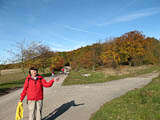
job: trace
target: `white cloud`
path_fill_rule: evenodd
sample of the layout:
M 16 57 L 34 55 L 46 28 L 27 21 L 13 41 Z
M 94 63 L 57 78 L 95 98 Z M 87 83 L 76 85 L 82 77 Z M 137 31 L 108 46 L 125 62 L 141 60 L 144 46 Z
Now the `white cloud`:
M 136 14 L 132 14 L 125 16 L 120 17 L 114 21 L 121 22 L 132 21 L 133 20 L 147 16 L 153 15 L 149 13 L 134 13 Z
M 72 42 L 70 43 L 75 44 L 80 43 L 78 41 L 65 37 L 61 35 L 55 35 L 58 37 L 66 41 L 67 42 Z
M 122 16 L 120 16 L 114 19 L 108 21 L 101 24 L 97 24 L 98 26 L 102 26 L 116 23 L 123 22 L 131 21 L 145 17 L 154 15 L 160 13 L 160 8 L 148 8 L 150 9 L 146 9 L 134 12 L 134 13 Z
M 74 45 L 73 44 L 67 45 L 65 43 L 63 44 L 59 44 L 49 41 L 51 42 L 48 42 L 50 45 L 51 50 L 56 51 L 69 51 L 77 49 L 81 47 L 84 47 L 85 46 L 89 44 L 85 41 L 76 42 L 78 43 Z
M 52 52 L 53 51 L 57 51 L 61 52 L 66 51 L 71 51 L 72 49 L 59 48 L 56 48 L 52 47 L 54 48 L 51 47 Z
M 52 43 L 51 41 L 49 42 L 51 47 L 59 48 L 63 48 L 64 46 L 61 44 L 59 44 L 53 41 Z
M 89 31 L 82 29 L 73 27 L 66 25 L 64 27 L 71 30 L 76 31 L 82 32 L 95 34 L 99 35 L 103 35 L 105 34 L 94 32 Z
M 43 2 L 48 3 L 56 0 L 42 0 Z
M 47 45 L 48 44 L 51 49 L 51 50 L 56 51 L 67 51 L 72 50 L 66 47 L 66 46 L 62 44 L 58 44 L 57 42 L 51 41 L 46 41 Z

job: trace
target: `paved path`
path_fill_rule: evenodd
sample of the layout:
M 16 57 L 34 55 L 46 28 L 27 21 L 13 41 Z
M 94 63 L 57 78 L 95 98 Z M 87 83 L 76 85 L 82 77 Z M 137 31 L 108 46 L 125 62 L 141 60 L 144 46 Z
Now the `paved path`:
M 131 90 L 142 87 L 147 84 L 155 77 L 159 74 L 156 73 L 151 73 L 153 74 L 149 74 L 131 78 L 127 78 L 119 80 L 112 81 L 104 83 L 100 83 L 87 85 L 81 85 L 61 86 L 61 85 L 66 76 L 61 74 L 60 78 L 60 82 L 56 83 L 50 88 L 45 88 L 44 91 L 44 95 L 43 116 L 43 120 L 89 120 L 91 114 L 98 110 L 104 103 L 122 95 Z M 16 110 L 17 102 L 19 99 L 22 89 L 20 89 L 8 94 L 0 97 L 0 120 L 14 120 Z M 28 110 L 26 102 L 26 98 L 23 103 L 24 107 L 24 119 L 22 120 L 28 120 Z M 49 77 L 45 80 L 50 80 L 51 78 Z

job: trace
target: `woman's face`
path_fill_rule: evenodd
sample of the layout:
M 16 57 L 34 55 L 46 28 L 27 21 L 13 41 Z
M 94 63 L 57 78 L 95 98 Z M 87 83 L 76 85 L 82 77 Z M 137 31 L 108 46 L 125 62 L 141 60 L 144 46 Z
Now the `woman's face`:
M 30 70 L 31 76 L 36 77 L 37 73 L 37 71 L 35 70 Z

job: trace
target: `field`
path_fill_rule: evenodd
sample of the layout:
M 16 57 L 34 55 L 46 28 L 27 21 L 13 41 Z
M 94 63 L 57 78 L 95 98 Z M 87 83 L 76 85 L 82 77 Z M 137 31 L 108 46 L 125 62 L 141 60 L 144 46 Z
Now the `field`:
M 82 69 L 77 72 L 73 70 L 72 69 L 68 76 L 65 80 L 63 84 L 63 85 L 82 84 L 87 84 L 103 82 L 114 80 L 117 80 L 123 78 L 135 76 L 142 74 L 149 73 L 154 71 L 158 71 L 160 68 L 159 66 L 143 66 L 137 67 L 121 66 L 115 69 L 109 68 L 100 68 L 95 71 L 88 70 L 86 69 Z M 0 77 L 0 95 L 6 94 L 7 93 L 18 88 L 23 86 L 25 80 L 25 76 L 21 71 L 20 69 L 11 69 L 7 70 L 3 70 L 1 71 L 2 75 Z M 47 68 L 46 70 L 46 74 L 42 76 L 50 76 L 51 74 Z M 90 74 L 90 76 L 86 77 L 85 78 L 84 74 Z M 26 69 L 26 73 L 28 74 L 28 72 Z M 41 73 L 40 73 L 41 75 L 43 74 Z
M 88 70 L 86 69 L 82 69 L 77 72 L 77 71 L 72 70 L 68 76 L 65 80 L 63 84 L 64 85 L 81 84 L 85 84 L 98 83 L 105 82 L 113 80 L 117 80 L 123 78 L 131 77 L 143 74 L 149 73 L 155 71 L 153 72 L 159 71 L 160 67 L 158 66 L 147 66 L 133 67 L 127 66 L 123 67 L 121 66 L 116 69 L 110 68 L 101 68 L 95 71 Z M 88 74 L 91 76 L 86 77 L 83 75 Z
M 2 69 L 1 74 L 4 75 L 15 73 L 20 73 L 22 71 L 19 69 L 5 69 L 7 70 L 3 70 Z
M 24 83 L 25 79 L 25 78 L 28 74 L 28 72 L 26 69 L 26 75 L 24 75 L 24 73 L 19 69 L 10 69 L 6 70 L 2 70 L 1 73 L 2 75 L 0 77 L 0 95 L 3 95 L 10 92 L 10 91 L 15 90 L 18 88 L 22 87 Z M 48 69 L 46 69 L 46 74 L 42 76 L 49 76 L 51 75 Z M 41 71 L 40 74 L 42 75 Z
M 1 74 L 2 72 L 2 75 L 0 77 L 0 83 L 6 83 L 19 80 L 26 78 L 25 77 L 21 70 L 19 69 L 9 69 L 7 70 L 2 70 Z

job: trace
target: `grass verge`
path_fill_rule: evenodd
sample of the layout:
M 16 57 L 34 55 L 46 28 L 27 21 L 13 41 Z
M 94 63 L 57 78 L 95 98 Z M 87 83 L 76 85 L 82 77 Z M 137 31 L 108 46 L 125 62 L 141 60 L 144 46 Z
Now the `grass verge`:
M 9 92 L 14 90 L 23 86 L 24 82 L 24 78 L 23 80 L 18 80 L 6 83 L 0 83 L 0 95 L 3 95 L 9 93 Z
M 70 72 L 68 76 L 63 83 L 63 85 L 67 85 L 80 84 L 85 84 L 98 83 L 105 82 L 113 80 L 116 80 L 124 78 L 133 77 L 139 75 L 150 73 L 154 71 L 160 71 L 160 67 L 158 66 L 151 66 L 145 69 L 139 70 L 138 70 L 129 74 L 117 75 L 114 76 L 110 75 L 105 75 L 105 73 L 100 71 L 96 72 L 93 72 L 89 70 L 83 69 L 82 69 L 78 72 L 77 72 L 73 70 Z M 85 74 L 90 74 L 90 76 L 88 77 L 84 77 L 83 75 Z
M 94 113 L 90 119 L 91 120 L 160 120 L 160 76 L 156 77 L 158 78 L 153 79 L 153 81 L 143 88 L 135 90 L 129 92 L 125 95 L 115 99 L 110 102 L 108 102 L 101 107 L 96 113 Z

